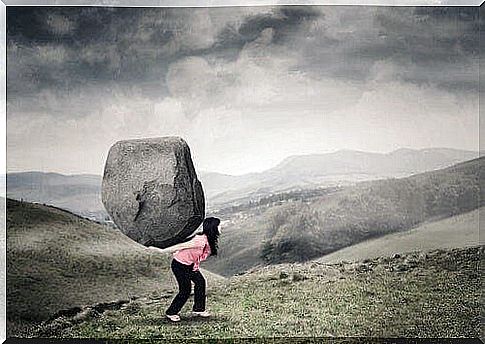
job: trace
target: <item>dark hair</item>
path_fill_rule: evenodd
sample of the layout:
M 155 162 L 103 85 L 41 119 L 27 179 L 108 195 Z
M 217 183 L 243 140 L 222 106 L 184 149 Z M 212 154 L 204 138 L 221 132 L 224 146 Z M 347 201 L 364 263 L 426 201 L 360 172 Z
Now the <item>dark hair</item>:
M 210 256 L 215 255 L 213 256 L 217 255 L 218 243 L 218 239 L 220 234 L 218 228 L 219 223 L 220 225 L 220 219 L 213 217 L 207 217 L 203 222 L 203 234 L 206 234 L 210 246 L 211 252 Z

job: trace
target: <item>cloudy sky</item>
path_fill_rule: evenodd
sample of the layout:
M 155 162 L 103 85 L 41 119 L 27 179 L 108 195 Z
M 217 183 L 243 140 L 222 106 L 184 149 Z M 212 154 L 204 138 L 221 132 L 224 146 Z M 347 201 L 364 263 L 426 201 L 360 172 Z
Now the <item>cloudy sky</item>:
M 478 143 L 478 7 L 409 7 L 319 6 L 259 7 L 196 8 L 8 7 L 7 15 L 7 172 L 37 170 L 65 173 L 102 173 L 108 150 L 117 140 L 172 135 L 182 136 L 189 144 L 198 170 L 238 174 L 271 168 L 288 155 L 331 152 L 342 148 L 385 153 L 403 147 L 415 148 L 444 147 L 477 150 Z

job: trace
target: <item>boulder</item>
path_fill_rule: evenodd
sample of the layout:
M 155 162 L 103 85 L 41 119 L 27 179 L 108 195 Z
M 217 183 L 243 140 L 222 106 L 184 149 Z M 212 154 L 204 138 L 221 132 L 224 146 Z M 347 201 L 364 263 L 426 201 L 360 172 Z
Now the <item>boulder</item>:
M 205 205 L 203 189 L 194 169 L 189 147 L 185 141 L 178 137 L 162 137 L 121 141 L 117 142 L 110 148 L 104 170 L 101 195 L 104 206 L 114 222 L 123 233 L 135 241 L 146 246 L 153 246 L 164 248 L 182 241 L 196 230 L 203 221 L 205 213 Z

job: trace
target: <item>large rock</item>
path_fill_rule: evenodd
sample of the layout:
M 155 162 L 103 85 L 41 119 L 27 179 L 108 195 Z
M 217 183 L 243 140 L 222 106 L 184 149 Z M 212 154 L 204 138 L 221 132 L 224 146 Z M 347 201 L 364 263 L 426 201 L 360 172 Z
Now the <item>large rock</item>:
M 106 162 L 102 184 L 102 201 L 107 211 L 120 230 L 130 238 L 144 245 L 164 248 L 179 242 L 195 231 L 204 219 L 205 211 L 204 193 L 195 171 L 188 145 L 183 139 L 176 137 L 164 137 L 144 139 L 119 141 L 110 148 Z

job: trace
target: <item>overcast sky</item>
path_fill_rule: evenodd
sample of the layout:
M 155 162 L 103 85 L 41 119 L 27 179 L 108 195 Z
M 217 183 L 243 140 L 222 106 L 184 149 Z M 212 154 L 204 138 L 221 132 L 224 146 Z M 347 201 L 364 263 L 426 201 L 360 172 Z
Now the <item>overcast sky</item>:
M 478 7 L 399 7 L 293 6 L 289 7 L 168 8 L 105 8 L 99 7 L 7 8 L 7 171 L 39 170 L 66 173 L 102 173 L 108 150 L 117 140 L 172 135 L 181 136 L 189 143 L 196 169 L 238 174 L 271 168 L 288 155 L 329 152 L 341 149 L 386 152 L 403 147 L 415 148 L 444 147 L 477 150 L 478 143 Z

